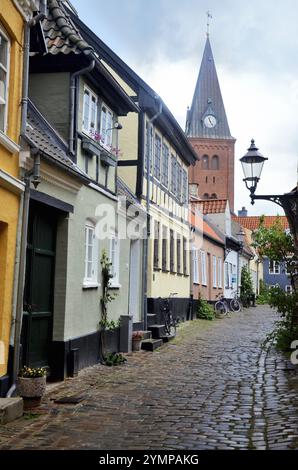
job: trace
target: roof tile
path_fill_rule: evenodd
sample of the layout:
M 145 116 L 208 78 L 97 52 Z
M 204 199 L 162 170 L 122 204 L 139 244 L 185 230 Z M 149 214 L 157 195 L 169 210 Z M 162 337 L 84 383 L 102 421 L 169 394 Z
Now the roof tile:
M 258 229 L 260 225 L 260 217 L 258 216 L 252 216 L 242 217 L 234 216 L 233 219 L 238 222 L 246 228 L 251 230 L 253 231 Z M 284 216 L 264 216 L 264 226 L 268 228 L 270 227 L 279 219 L 284 229 L 289 229 L 289 224 L 287 218 Z

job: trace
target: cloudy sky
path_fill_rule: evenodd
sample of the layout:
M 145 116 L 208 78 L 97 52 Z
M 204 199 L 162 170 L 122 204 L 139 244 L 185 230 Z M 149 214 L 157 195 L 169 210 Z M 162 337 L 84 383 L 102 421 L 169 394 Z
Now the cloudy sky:
M 180 124 L 184 129 L 186 109 L 191 103 L 206 38 L 206 13 L 209 8 L 212 14 L 210 38 L 232 135 L 237 139 L 236 150 L 236 186 L 235 209 L 248 206 L 250 215 L 266 213 L 274 215 L 281 210 L 273 203 L 258 201 L 253 208 L 250 204 L 248 193 L 242 181 L 243 177 L 239 159 L 246 151 L 252 136 L 264 155 L 268 157 L 258 189 L 259 194 L 277 194 L 291 191 L 297 182 L 298 130 L 297 120 L 298 108 L 298 0 L 284 0 L 280 2 L 273 0 L 251 0 L 247 2 L 236 0 L 121 0 L 106 2 L 100 0 L 71 0 L 82 20 L 159 94 L 171 110 Z

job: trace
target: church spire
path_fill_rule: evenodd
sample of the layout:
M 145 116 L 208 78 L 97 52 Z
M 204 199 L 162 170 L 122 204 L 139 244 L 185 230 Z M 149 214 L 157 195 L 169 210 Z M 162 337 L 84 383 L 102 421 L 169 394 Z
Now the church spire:
M 186 132 L 188 137 L 211 138 L 233 139 L 231 135 L 222 97 L 216 69 L 212 51 L 209 36 L 209 17 L 210 13 L 208 11 L 207 32 L 207 36 L 204 53 L 191 107 L 187 114 L 187 119 Z

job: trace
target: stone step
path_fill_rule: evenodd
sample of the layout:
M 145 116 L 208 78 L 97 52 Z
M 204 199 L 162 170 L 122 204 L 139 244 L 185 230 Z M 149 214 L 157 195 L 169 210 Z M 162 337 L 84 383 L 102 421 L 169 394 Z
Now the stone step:
M 148 327 L 148 331 L 149 329 L 152 333 L 152 337 L 155 339 L 159 339 L 166 334 L 165 327 L 164 325 L 159 325 L 155 324 Z
M 17 398 L 0 398 L 0 424 L 6 424 L 15 420 L 23 416 L 23 399 L 19 397 L 15 397 Z
M 148 314 L 147 315 L 147 320 L 148 326 L 150 326 L 156 323 L 156 314 L 150 314 L 152 313 Z
M 142 350 L 151 351 L 153 352 L 155 350 L 163 345 L 163 341 L 160 339 L 150 339 L 142 341 L 141 348 Z
M 143 340 L 152 339 L 152 332 L 150 331 L 144 331 L 143 334 Z
M 177 336 L 174 335 L 163 335 L 165 336 L 161 336 L 160 340 L 161 338 L 165 344 L 166 343 L 172 340 Z

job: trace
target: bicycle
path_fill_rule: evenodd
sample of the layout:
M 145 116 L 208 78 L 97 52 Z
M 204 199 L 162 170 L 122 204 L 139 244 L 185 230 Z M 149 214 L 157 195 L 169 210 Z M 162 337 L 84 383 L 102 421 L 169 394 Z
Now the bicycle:
M 176 330 L 178 322 L 179 323 L 178 319 L 173 316 L 171 308 L 171 299 L 178 293 L 171 293 L 169 297 L 169 298 L 162 299 L 162 298 L 159 299 L 161 304 L 160 309 L 163 316 L 166 335 L 169 336 L 175 336 L 176 334 Z
M 232 294 L 234 294 L 234 299 L 233 297 L 230 301 L 230 309 L 234 312 L 240 312 L 242 309 L 242 304 L 240 299 L 239 299 L 237 291 L 233 291 Z
M 225 316 L 228 316 L 229 312 L 228 303 L 226 298 L 221 293 L 216 296 L 217 299 L 219 296 L 219 300 L 217 300 L 214 306 L 215 312 L 217 317 L 221 318 Z

